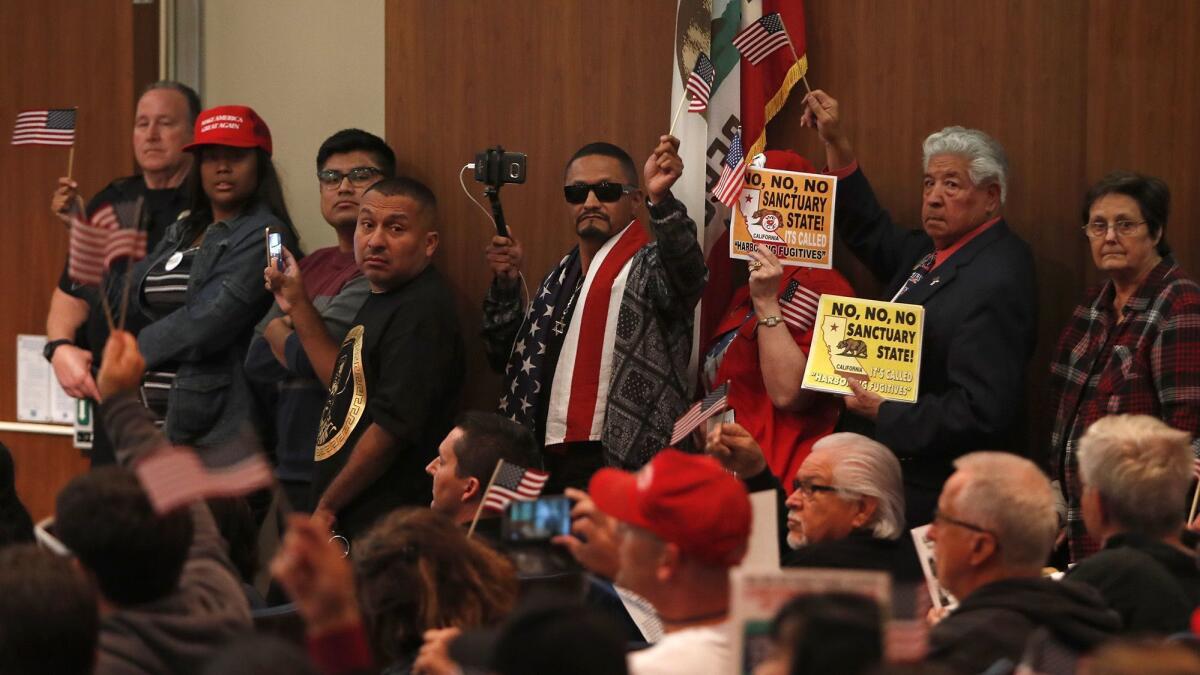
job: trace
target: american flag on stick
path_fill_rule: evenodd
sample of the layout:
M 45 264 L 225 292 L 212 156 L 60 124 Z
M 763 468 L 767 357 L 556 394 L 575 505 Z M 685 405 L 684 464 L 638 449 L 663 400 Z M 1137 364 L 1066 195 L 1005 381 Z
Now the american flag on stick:
M 532 501 L 537 499 L 549 477 L 549 473 L 534 469 L 529 469 L 500 460 L 494 476 L 483 497 L 481 508 L 501 513 L 513 501 Z
M 69 260 L 68 273 L 70 278 L 78 284 L 99 286 L 103 276 L 118 258 L 126 257 L 136 260 L 145 257 L 147 250 L 147 233 L 135 227 L 123 228 L 112 205 L 105 205 L 96 210 L 89 222 L 85 222 L 82 214 L 77 211 L 72 214 L 69 239 Z
M 715 69 L 709 57 L 705 53 L 700 53 L 686 84 L 686 90 L 692 95 L 688 108 L 688 112 L 703 112 L 707 110 L 711 89 L 715 79 Z
M 27 144 L 61 146 L 72 146 L 75 141 L 76 109 L 50 109 L 22 111 L 17 116 L 12 138 L 12 145 L 22 145 Z
M 724 161 L 724 164 L 720 178 L 714 189 L 714 197 L 728 207 L 732 208 L 734 202 L 742 190 L 746 168 L 740 130 L 734 135 Z
M 207 468 L 190 448 L 166 447 L 146 457 L 135 465 L 135 472 L 156 513 L 161 514 L 201 499 L 242 495 L 272 485 L 273 477 L 271 468 L 263 455 L 256 453 L 230 466 L 219 468 Z
M 714 415 L 724 412 L 728 407 L 728 383 L 724 383 L 695 404 L 676 421 L 672 434 L 670 445 L 674 446 L 691 433 L 703 422 Z
M 820 296 L 812 290 L 805 288 L 795 279 L 790 279 L 780 297 L 780 305 L 782 317 L 787 324 L 802 332 L 808 332 L 814 324 L 819 302 Z
M 745 28 L 732 39 L 732 45 L 753 65 L 757 65 L 775 51 L 785 46 L 790 46 L 790 40 L 781 16 L 778 12 L 765 15 Z

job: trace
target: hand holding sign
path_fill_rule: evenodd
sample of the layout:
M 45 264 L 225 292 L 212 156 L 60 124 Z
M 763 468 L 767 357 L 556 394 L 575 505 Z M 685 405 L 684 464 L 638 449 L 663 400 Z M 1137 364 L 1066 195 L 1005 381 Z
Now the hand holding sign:
M 782 266 L 778 258 L 766 247 L 759 245 L 753 250 L 747 252 L 751 260 L 748 284 L 750 297 L 758 316 L 777 315 L 781 314 L 778 299 L 780 291 L 779 282 L 782 273 Z
M 845 395 L 847 407 L 858 414 L 874 419 L 883 400 L 916 402 L 918 393 L 924 310 L 921 306 L 823 294 L 819 303 L 813 341 L 804 373 L 803 388 Z
M 836 193 L 836 178 L 824 175 L 751 167 L 746 170 L 743 187 L 735 205 L 730 236 L 730 257 L 757 261 L 753 254 L 763 249 L 769 250 L 782 264 L 827 269 L 832 267 L 834 205 Z

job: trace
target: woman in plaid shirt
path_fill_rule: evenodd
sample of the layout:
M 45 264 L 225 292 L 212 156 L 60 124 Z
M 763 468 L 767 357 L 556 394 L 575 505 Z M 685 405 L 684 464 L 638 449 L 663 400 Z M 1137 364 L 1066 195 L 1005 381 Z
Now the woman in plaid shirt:
M 1156 178 L 1117 170 L 1090 188 L 1085 200 L 1083 233 L 1087 236 L 1095 265 L 1110 277 L 1078 305 L 1058 341 L 1050 369 L 1051 400 L 1059 401 L 1050 443 L 1050 464 L 1067 500 L 1066 528 L 1072 561 L 1078 561 L 1096 551 L 1101 543 L 1088 538 L 1079 508 L 1080 491 L 1075 454 L 1078 439 L 1092 422 L 1109 414 L 1140 413 L 1158 417 L 1174 427 L 1195 434 L 1200 426 L 1200 286 L 1184 274 L 1170 254 L 1165 235 L 1170 195 L 1166 183 Z

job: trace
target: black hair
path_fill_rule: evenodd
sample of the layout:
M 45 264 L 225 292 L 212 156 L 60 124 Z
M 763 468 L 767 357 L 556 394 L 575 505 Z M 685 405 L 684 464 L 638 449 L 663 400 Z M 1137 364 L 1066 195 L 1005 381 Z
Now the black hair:
M 499 460 L 518 465 L 525 468 L 538 468 L 540 464 L 537 444 L 532 433 L 527 427 L 495 413 L 476 411 L 466 411 L 459 416 L 454 425 L 464 432 L 454 449 L 457 460 L 456 474 L 459 478 L 474 477 L 485 485 L 489 481 Z
M 1166 183 L 1159 178 L 1123 170 L 1117 170 L 1109 173 L 1089 189 L 1084 199 L 1082 211 L 1082 223 L 1088 224 L 1090 216 L 1090 210 L 1096 201 L 1109 194 L 1118 194 L 1130 197 L 1137 203 L 1148 228 L 1151 238 L 1162 232 L 1155 249 L 1159 255 L 1165 257 L 1172 253 L 1165 234 L 1170 208 L 1170 190 Z
M 634 186 L 639 184 L 637 168 L 629 154 L 621 148 L 608 142 L 593 142 L 584 146 L 574 153 L 564 168 L 564 176 L 574 162 L 581 158 L 589 156 L 600 156 L 609 157 L 617 160 L 626 176 L 627 183 Z
M 325 164 L 332 155 L 361 151 L 371 155 L 378 167 L 382 172 L 383 178 L 395 177 L 396 163 L 395 153 L 382 138 L 368 132 L 355 128 L 349 128 L 337 132 L 325 140 L 319 148 L 316 158 L 317 171 L 323 170 Z
M 99 623 L 97 603 L 94 591 L 67 559 L 38 548 L 32 544 L 21 544 L 0 549 L 0 675 L 86 675 L 92 672 L 98 639 Z
M 405 176 L 396 176 L 378 181 L 364 191 L 364 195 L 374 192 L 389 197 L 403 196 L 411 198 L 419 204 L 422 210 L 428 217 L 431 231 L 436 229 L 437 200 L 432 190 L 423 183 L 413 178 Z
M 119 606 L 132 606 L 160 599 L 176 588 L 193 536 L 193 522 L 188 509 L 178 509 L 162 515 L 155 513 L 144 490 L 133 473 L 121 467 L 106 466 L 76 477 L 57 495 L 55 529 L 59 539 L 96 578 L 100 592 L 105 598 Z
M 255 203 L 264 203 L 273 214 L 291 228 L 292 223 L 287 207 L 279 177 L 270 155 L 260 148 L 252 148 L 257 157 L 257 186 L 247 205 Z M 190 212 L 187 220 L 188 238 L 193 238 L 211 223 L 213 218 L 211 202 L 204 190 L 200 167 L 204 154 L 210 146 L 205 145 L 195 149 L 196 159 L 185 183 L 185 192 L 188 196 Z
M 788 672 L 793 674 L 836 672 L 846 675 L 856 675 L 867 672 L 883 660 L 882 616 L 878 604 L 866 596 L 842 592 L 834 592 L 797 596 L 783 606 L 771 622 L 770 635 L 777 644 L 789 643 L 792 654 Z
M 0 442 L 0 547 L 11 543 L 34 542 L 33 523 L 27 510 L 21 501 L 15 489 L 15 466 L 10 451 L 4 444 Z
M 491 662 L 491 669 L 500 675 L 552 675 L 569 672 L 578 675 L 624 675 L 627 671 L 625 638 L 612 618 L 591 608 L 567 604 L 525 610 L 510 620 L 500 633 Z
M 143 96 L 150 91 L 163 89 L 176 91 L 182 95 L 185 99 L 187 104 L 189 117 L 189 125 L 194 126 L 196 120 L 202 110 L 201 99 L 195 90 L 189 86 L 180 82 L 172 80 L 159 80 L 146 86 L 142 93 Z

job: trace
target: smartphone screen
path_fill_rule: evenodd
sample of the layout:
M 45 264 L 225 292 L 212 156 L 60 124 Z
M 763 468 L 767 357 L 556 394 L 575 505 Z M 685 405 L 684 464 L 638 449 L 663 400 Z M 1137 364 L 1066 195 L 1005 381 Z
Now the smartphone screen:
M 524 543 L 549 541 L 553 537 L 570 533 L 571 521 L 570 515 L 571 505 L 569 498 L 561 495 L 556 495 L 525 502 L 517 501 L 510 505 L 504 519 L 502 532 L 504 541 L 510 543 Z
M 268 264 L 273 266 L 277 269 L 282 271 L 283 267 L 283 246 L 281 233 L 268 231 L 267 236 L 268 260 Z

